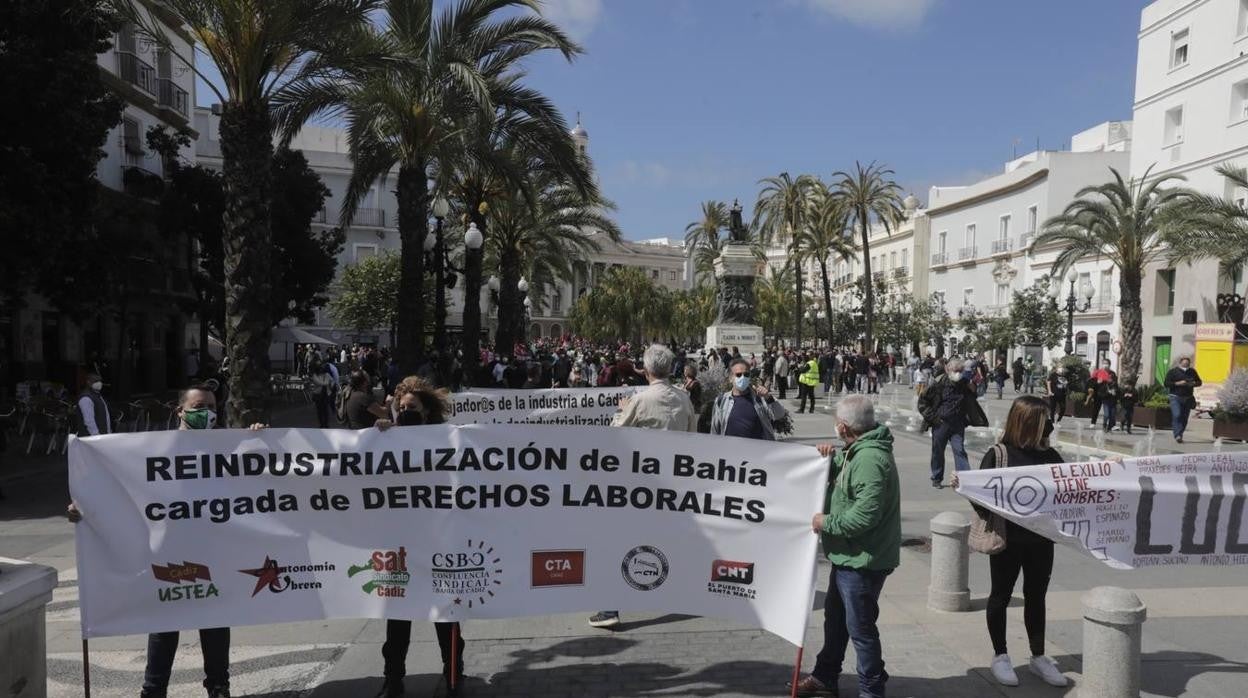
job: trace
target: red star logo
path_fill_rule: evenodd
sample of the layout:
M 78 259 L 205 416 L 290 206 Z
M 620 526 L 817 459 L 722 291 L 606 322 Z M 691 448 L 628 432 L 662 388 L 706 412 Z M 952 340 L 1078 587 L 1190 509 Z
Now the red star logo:
M 461 605 L 461 599 L 457 597 L 453 600 L 454 605 Z
M 277 562 L 266 556 L 265 562 L 261 568 L 246 570 L 238 570 L 242 573 L 257 577 L 257 582 L 252 595 L 253 597 L 259 593 L 264 587 L 268 586 L 271 590 L 276 592 L 282 590 L 279 586 L 280 575 L 285 569 L 280 567 Z

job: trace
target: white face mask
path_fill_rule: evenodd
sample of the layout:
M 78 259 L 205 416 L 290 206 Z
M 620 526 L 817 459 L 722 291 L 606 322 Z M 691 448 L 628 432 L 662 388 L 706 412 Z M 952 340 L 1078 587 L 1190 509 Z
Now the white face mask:
M 748 375 L 744 375 L 734 378 L 734 387 L 738 390 L 744 392 L 750 387 L 750 379 Z
M 97 392 L 101 391 L 103 385 L 101 381 L 96 381 L 90 384 L 91 389 Z
M 948 375 L 950 380 L 956 382 L 962 380 L 963 376 L 962 372 L 949 372 Z

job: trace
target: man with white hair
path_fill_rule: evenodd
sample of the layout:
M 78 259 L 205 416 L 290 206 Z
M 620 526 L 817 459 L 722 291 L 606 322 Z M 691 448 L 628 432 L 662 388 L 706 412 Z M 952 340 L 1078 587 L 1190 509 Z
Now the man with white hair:
M 945 472 L 945 450 L 947 445 L 952 445 L 956 471 L 969 470 L 969 463 L 964 439 L 967 426 L 987 427 L 988 421 L 982 407 L 978 404 L 976 392 L 965 375 L 965 364 L 962 359 L 952 358 L 945 364 L 945 375 L 937 376 L 919 399 L 918 409 L 924 420 L 925 427 L 932 428 L 931 483 L 934 488 L 942 488 Z
M 670 382 L 669 378 L 676 356 L 665 345 L 651 344 L 643 354 L 644 372 L 649 385 L 632 396 L 621 399 L 620 408 L 613 419 L 612 425 L 619 427 L 636 427 L 675 431 L 696 432 L 698 418 L 688 393 Z M 592 627 L 608 628 L 620 625 L 619 611 L 601 611 L 590 618 L 589 623 Z
M 812 516 L 812 530 L 821 536 L 822 548 L 832 566 L 825 600 L 824 643 L 811 674 L 798 681 L 795 696 L 835 696 L 848 642 L 854 642 L 859 683 L 858 695 L 864 698 L 883 698 L 888 675 L 885 669 L 877 623 L 879 611 L 878 601 L 886 577 L 899 565 L 901 538 L 899 481 L 892 449 L 893 438 L 888 427 L 876 423 L 872 401 L 863 395 L 851 395 L 838 401 L 835 428 L 846 447 L 838 452 L 831 443 L 818 445 L 821 455 L 832 457 L 823 511 Z

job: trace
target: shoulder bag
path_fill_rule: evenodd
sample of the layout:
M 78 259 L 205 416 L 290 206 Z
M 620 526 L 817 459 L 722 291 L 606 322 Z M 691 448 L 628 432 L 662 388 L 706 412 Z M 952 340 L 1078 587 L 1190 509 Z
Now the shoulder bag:
M 999 553 L 1005 550 L 1007 544 L 1006 535 L 1006 521 L 998 514 L 976 508 L 969 532 L 968 539 L 968 544 L 971 549 L 977 552 L 990 555 Z M 1007 449 L 999 443 L 993 446 L 997 460 L 997 467 L 1007 467 Z

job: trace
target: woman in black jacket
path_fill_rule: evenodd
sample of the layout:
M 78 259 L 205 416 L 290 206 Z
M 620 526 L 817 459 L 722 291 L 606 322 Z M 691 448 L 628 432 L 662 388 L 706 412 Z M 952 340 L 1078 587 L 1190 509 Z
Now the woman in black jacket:
M 1020 571 L 1023 575 L 1024 621 L 1031 651 L 1029 669 L 1047 683 L 1059 687 L 1067 685 L 1067 680 L 1044 650 L 1046 614 L 1045 600 L 1054 562 L 1054 542 L 1007 520 L 1004 551 L 990 556 L 991 588 L 986 610 L 987 627 L 994 651 L 991 670 L 998 683 L 1015 687 L 1019 682 L 1007 651 L 1006 636 L 1006 614 Z M 981 463 L 981 469 L 1066 462 L 1064 458 L 1047 442 L 1054 425 L 1049 417 L 1049 406 L 1038 396 L 1025 395 L 1016 398 L 1012 404 L 1000 442 L 986 453 Z M 1005 463 L 999 462 L 1003 454 Z

